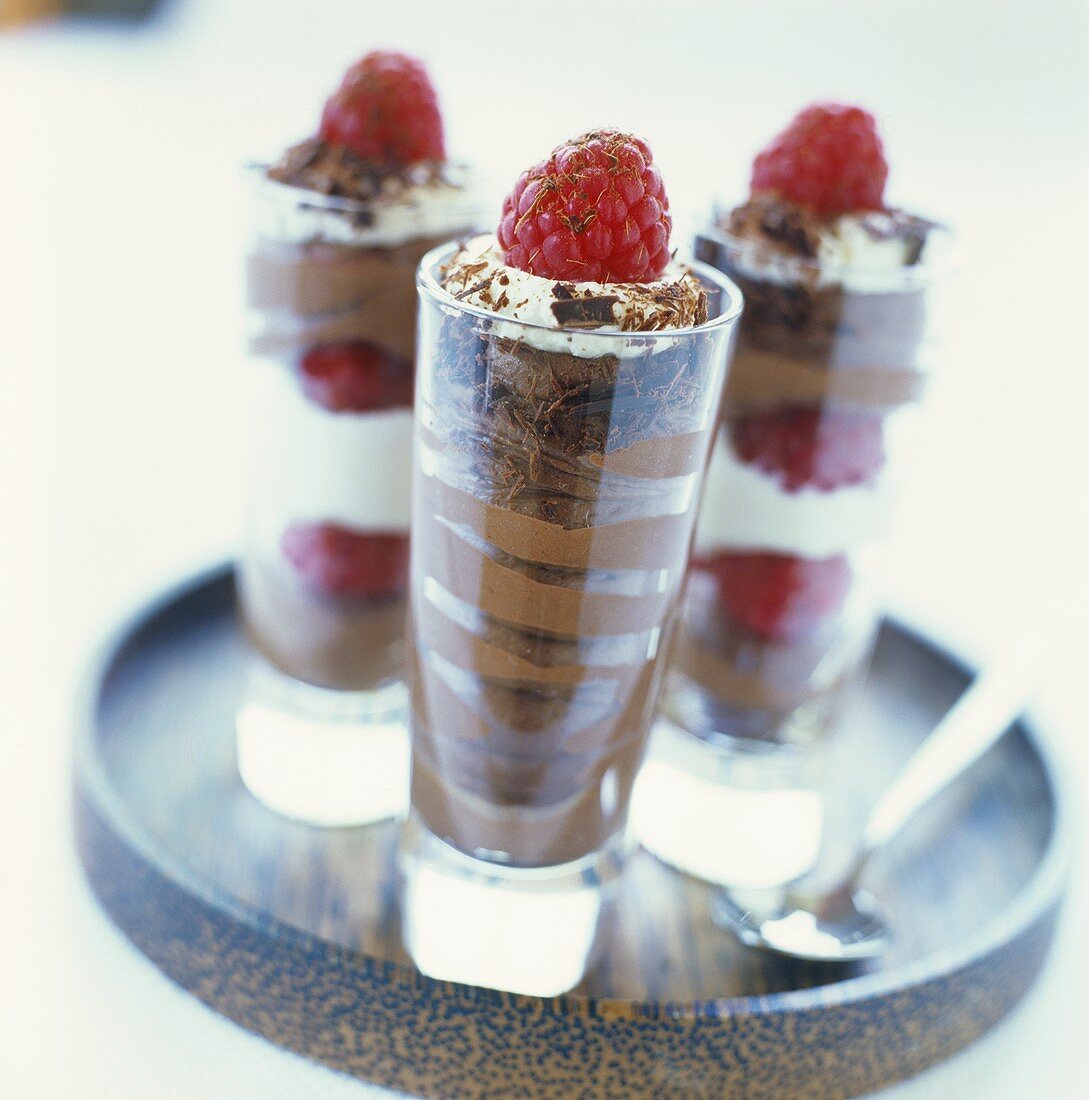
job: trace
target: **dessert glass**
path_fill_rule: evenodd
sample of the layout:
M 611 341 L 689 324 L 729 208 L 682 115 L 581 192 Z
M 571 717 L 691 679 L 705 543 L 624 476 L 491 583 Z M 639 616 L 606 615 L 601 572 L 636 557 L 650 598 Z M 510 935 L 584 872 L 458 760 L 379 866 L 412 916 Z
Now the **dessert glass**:
M 745 307 L 700 518 L 683 613 L 648 759 L 635 794 L 634 829 L 643 845 L 671 865 L 710 881 L 748 890 L 774 890 L 808 872 L 849 823 L 835 818 L 837 777 L 842 771 L 836 734 L 853 688 L 864 674 L 879 625 L 880 542 L 891 514 L 895 469 L 902 463 L 912 410 L 920 398 L 931 363 L 935 286 L 947 265 L 948 233 L 931 225 L 919 262 L 879 270 L 778 255 L 771 262 L 753 243 L 725 233 L 717 221 L 697 237 L 696 255 L 729 275 L 743 291 Z
M 410 596 L 411 649 L 412 810 L 403 850 L 405 942 L 418 967 L 433 976 L 542 995 L 558 994 L 577 983 L 589 961 L 608 884 L 622 854 L 630 793 L 641 762 L 679 599 L 741 296 L 719 272 L 697 264 L 693 271 L 708 297 L 708 321 L 698 327 L 658 332 L 563 330 L 515 321 L 457 300 L 439 284 L 453 249 L 439 249 L 425 257 L 419 272 L 420 316 Z
M 246 539 L 238 573 L 242 619 L 257 654 L 237 723 L 239 769 L 247 788 L 272 809 L 312 823 L 334 825 L 363 823 L 402 813 L 407 802 L 408 756 L 403 669 L 406 604 L 416 300 L 415 268 L 437 239 L 423 233 L 421 214 L 409 191 L 400 203 L 383 196 L 380 206 L 276 182 L 260 166 L 251 171 L 252 230 L 246 275 L 250 330 L 247 386 L 251 468 Z M 377 364 L 363 390 L 329 372 L 345 354 Z M 466 197 L 462 227 L 471 229 L 481 213 Z M 382 228 L 392 224 L 400 229 L 391 239 Z M 441 239 L 448 238 L 449 207 Z

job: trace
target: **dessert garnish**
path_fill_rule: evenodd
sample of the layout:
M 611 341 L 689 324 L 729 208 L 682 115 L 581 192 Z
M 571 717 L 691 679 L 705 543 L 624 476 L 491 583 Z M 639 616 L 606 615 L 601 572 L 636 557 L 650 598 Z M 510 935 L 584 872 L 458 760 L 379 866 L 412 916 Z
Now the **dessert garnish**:
M 555 147 L 550 157 L 522 173 L 503 204 L 498 236 L 506 264 L 545 278 L 583 282 L 648 282 L 660 277 L 670 259 L 669 240 L 672 225 L 668 199 L 648 145 L 637 137 L 606 129 L 588 133 Z
M 270 179 L 330 196 L 366 201 L 431 183 L 443 184 L 446 174 L 444 132 L 436 92 L 422 63 L 400 52 L 379 50 L 367 54 L 347 70 L 342 82 L 325 103 L 318 134 L 288 149 L 280 161 L 267 171 Z
M 751 180 L 752 195 L 775 195 L 826 216 L 868 210 L 884 210 L 883 196 L 888 169 L 873 115 L 858 107 L 825 102 L 802 109 L 783 132 L 755 157 Z
M 889 169 L 873 115 L 859 107 L 834 103 L 820 103 L 804 108 L 778 136 L 756 156 L 752 169 L 749 201 L 731 211 L 723 224 L 734 236 L 768 245 L 789 255 L 831 263 L 849 263 L 871 258 L 881 267 L 917 264 L 934 223 L 905 211 L 887 207 L 883 197 Z M 873 252 L 873 245 L 886 245 L 882 256 Z M 857 254 L 860 248 L 867 250 L 865 258 Z
M 445 156 L 443 126 L 435 90 L 424 67 L 419 61 L 399 52 L 378 50 L 369 53 L 348 69 L 340 87 L 325 103 L 319 135 L 331 145 L 347 148 L 362 160 L 377 164 L 402 166 L 424 161 L 442 161 Z
M 707 320 L 707 296 L 698 280 L 682 265 L 671 259 L 669 248 L 670 219 L 668 199 L 648 146 L 640 138 L 611 130 L 595 130 L 560 145 L 547 158 L 521 174 L 505 201 L 497 236 L 480 236 L 463 244 L 443 273 L 443 286 L 460 301 L 564 335 L 532 337 L 543 350 L 569 351 L 579 360 L 595 359 L 601 352 L 572 334 L 580 330 L 607 330 L 643 333 L 698 326 Z M 647 349 L 632 345 L 631 354 L 642 355 Z M 573 364 L 552 367 L 570 374 Z

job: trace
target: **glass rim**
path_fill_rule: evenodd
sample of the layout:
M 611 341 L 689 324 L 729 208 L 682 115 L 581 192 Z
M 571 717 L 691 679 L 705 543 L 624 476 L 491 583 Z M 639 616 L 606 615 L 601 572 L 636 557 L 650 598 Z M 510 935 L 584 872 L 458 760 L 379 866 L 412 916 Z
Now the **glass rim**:
M 451 307 L 481 319 L 544 333 L 565 335 L 590 340 L 614 341 L 618 338 L 643 342 L 666 341 L 681 336 L 698 335 L 724 328 L 738 320 L 744 305 L 742 291 L 726 274 L 710 264 L 690 258 L 683 261 L 684 266 L 704 281 L 715 286 L 723 295 L 723 308 L 717 314 L 698 326 L 647 331 L 600 328 L 567 328 L 514 318 L 456 298 L 438 282 L 434 274 L 441 260 L 460 247 L 463 239 L 455 238 L 430 249 L 421 259 L 416 272 L 416 285 L 420 294 L 436 304 Z M 565 280 L 543 280 L 548 283 L 561 282 Z
M 274 161 L 262 160 L 250 160 L 243 165 L 243 176 L 255 190 L 267 192 L 310 208 L 348 214 L 369 212 L 380 206 L 388 208 L 417 206 L 418 202 L 413 197 L 413 190 L 408 188 L 403 195 L 382 195 L 364 199 L 333 195 L 271 178 L 267 173 Z M 462 190 L 467 201 L 445 209 L 473 211 L 486 210 L 489 204 L 482 194 L 481 179 L 467 162 L 446 162 L 465 171 L 464 184 L 451 184 L 451 190 Z
M 817 258 L 774 253 L 774 263 L 779 269 L 808 276 L 823 275 L 825 283 L 835 284 L 837 277 L 860 277 L 868 281 L 893 285 L 928 282 L 947 274 L 959 266 L 955 232 L 946 222 L 927 218 L 932 228 L 928 233 L 927 246 L 933 238 L 941 242 L 936 250 L 924 248 L 923 257 L 919 262 L 895 268 L 881 267 L 835 260 L 823 261 Z M 746 259 L 767 256 L 767 251 L 761 242 L 739 236 L 722 227 L 715 219 L 732 208 L 716 203 L 708 220 L 696 231 L 697 236 L 731 249 Z

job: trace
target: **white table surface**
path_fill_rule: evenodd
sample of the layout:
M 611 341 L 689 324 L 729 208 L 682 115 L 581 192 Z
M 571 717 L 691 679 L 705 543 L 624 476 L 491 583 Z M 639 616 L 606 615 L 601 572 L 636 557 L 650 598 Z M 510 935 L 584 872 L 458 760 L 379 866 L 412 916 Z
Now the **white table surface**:
M 377 44 L 405 47 L 430 59 L 446 110 L 450 143 L 504 185 L 564 135 L 608 122 L 639 130 L 653 143 L 683 228 L 713 193 L 739 195 L 752 151 L 802 103 L 821 96 L 858 100 L 880 113 L 892 166 L 891 200 L 946 215 L 959 229 L 965 260 L 918 456 L 905 489 L 890 579 L 896 604 L 984 656 L 1028 615 L 1051 625 L 1059 653 L 1039 704 L 1080 791 L 1089 783 L 1089 744 L 1080 703 L 1087 659 L 1089 422 L 1085 197 L 1089 103 L 1087 6 L 1080 3 L 794 3 L 455 5 L 304 0 L 179 1 L 156 29 L 139 33 L 52 28 L 0 38 L 0 565 L 0 753 L 0 1094 L 6 1097 L 358 1097 L 383 1093 L 311 1065 L 239 1030 L 172 986 L 115 931 L 92 901 L 72 854 L 68 810 L 70 710 L 76 677 L 96 634 L 134 598 L 199 563 L 229 553 L 238 532 L 241 394 L 238 387 L 241 209 L 238 163 L 312 130 L 322 98 L 351 59 Z M 1089 876 L 1079 864 L 1054 953 L 1036 990 L 998 1030 L 949 1062 L 883 1095 L 900 1098 L 1083 1096 L 1089 1089 L 1082 1031 L 1089 971 Z

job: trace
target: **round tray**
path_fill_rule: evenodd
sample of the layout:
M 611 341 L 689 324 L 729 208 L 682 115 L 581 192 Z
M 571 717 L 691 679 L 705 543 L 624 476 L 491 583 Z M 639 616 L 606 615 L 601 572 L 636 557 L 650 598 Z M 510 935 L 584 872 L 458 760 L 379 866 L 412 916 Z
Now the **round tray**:
M 880 1087 L 942 1060 L 993 1026 L 1024 994 L 1042 965 L 1052 935 L 1067 859 L 1069 831 L 1054 769 L 1029 723 L 1019 724 L 965 777 L 930 807 L 874 869 L 872 887 L 900 919 L 895 944 L 879 968 L 863 973 L 781 961 L 743 949 L 710 922 L 713 889 L 637 853 L 625 873 L 615 923 L 601 963 L 574 995 L 545 1000 L 431 980 L 414 971 L 399 942 L 394 825 L 322 831 L 280 819 L 253 800 L 236 777 L 233 722 L 247 652 L 234 613 L 234 574 L 224 566 L 167 594 L 122 627 L 90 671 L 76 755 L 75 816 L 78 848 L 91 885 L 118 926 L 165 973 L 222 1014 L 273 1042 L 360 1078 L 426 1097 L 688 1096 L 851 1097 Z M 852 724 L 867 737 L 869 799 L 963 688 L 969 671 L 934 645 L 897 624 L 884 625 L 866 692 L 853 711 Z

